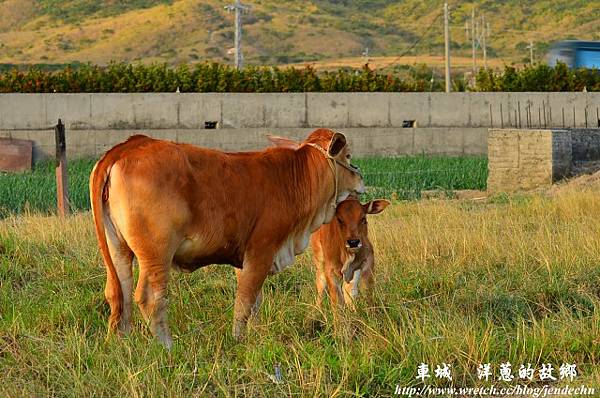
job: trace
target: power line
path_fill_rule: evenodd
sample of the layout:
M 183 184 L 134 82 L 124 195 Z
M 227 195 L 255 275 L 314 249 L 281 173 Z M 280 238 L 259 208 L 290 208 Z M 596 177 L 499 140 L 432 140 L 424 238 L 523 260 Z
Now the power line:
M 390 66 L 391 65 L 397 63 L 400 59 L 406 55 L 416 47 L 424 38 L 429 32 L 434 25 L 441 16 L 443 14 L 443 10 L 435 17 L 431 23 L 426 29 L 424 33 L 410 46 L 402 53 L 393 60 L 387 64 L 379 68 L 379 69 L 383 69 Z

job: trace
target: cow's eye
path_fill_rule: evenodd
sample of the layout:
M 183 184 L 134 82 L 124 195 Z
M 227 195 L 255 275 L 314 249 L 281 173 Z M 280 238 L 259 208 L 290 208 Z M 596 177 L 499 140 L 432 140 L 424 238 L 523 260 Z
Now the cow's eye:
M 341 218 L 336 216 L 337 220 L 340 224 L 341 225 L 342 225 L 343 227 L 344 223 Z
M 351 160 L 351 156 L 352 155 L 348 154 L 346 155 L 346 159 Z
M 361 219 L 361 223 L 363 224 L 366 224 L 367 222 L 366 217 L 364 217 Z

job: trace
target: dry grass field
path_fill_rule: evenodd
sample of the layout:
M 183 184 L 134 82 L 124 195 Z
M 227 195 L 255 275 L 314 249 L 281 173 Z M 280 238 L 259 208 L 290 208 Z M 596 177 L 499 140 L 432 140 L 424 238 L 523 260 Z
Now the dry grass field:
M 82 212 L 65 220 L 32 214 L 10 216 L 0 222 L 0 396 L 392 396 L 396 386 L 418 386 L 417 367 L 422 362 L 433 368 L 443 362 L 451 364 L 454 387 L 505 385 L 497 380 L 486 382 L 477 379 L 477 365 L 490 362 L 497 378 L 500 363 L 511 362 L 514 374 L 521 363 L 537 368 L 546 363 L 554 364 L 555 374 L 562 363 L 576 363 L 579 374 L 571 385 L 600 385 L 600 194 L 597 190 L 564 189 L 550 197 L 540 195 L 496 196 L 483 200 L 428 200 L 396 203 L 380 215 L 370 218 L 370 232 L 377 252 L 376 300 L 372 308 L 362 304 L 342 328 L 333 329 L 331 310 L 317 311 L 310 253 L 298 256 L 296 266 L 268 279 L 264 288 L 265 300 L 259 316 L 251 322 L 246 342 L 235 343 L 230 332 L 235 284 L 234 270 L 226 266 L 211 266 L 191 274 L 173 273 L 170 288 L 170 320 L 176 345 L 168 353 L 153 340 L 136 310 L 133 333 L 125 339 L 105 335 L 108 310 L 103 298 L 104 271 L 93 234 L 90 213 Z M 275 367 L 280 368 L 281 382 L 274 381 Z M 432 378 L 432 385 L 451 385 Z M 537 376 L 531 385 L 542 385 Z M 564 379 L 551 384 L 568 385 Z
M 370 68 L 376 70 L 388 69 L 396 65 L 426 65 L 431 68 L 444 68 L 445 62 L 444 56 L 410 56 L 396 57 L 391 56 L 387 57 L 354 57 L 335 59 L 330 59 L 319 61 L 292 64 L 291 66 L 298 67 L 304 67 L 309 64 L 317 70 L 335 70 L 346 67 L 359 69 L 368 62 Z M 472 58 L 461 56 L 463 57 L 452 57 L 451 59 L 453 68 L 457 68 L 463 70 L 469 70 L 472 66 Z M 497 59 L 488 59 L 488 67 L 497 69 L 502 68 L 505 64 L 503 60 Z M 477 67 L 483 66 L 483 61 L 477 58 Z

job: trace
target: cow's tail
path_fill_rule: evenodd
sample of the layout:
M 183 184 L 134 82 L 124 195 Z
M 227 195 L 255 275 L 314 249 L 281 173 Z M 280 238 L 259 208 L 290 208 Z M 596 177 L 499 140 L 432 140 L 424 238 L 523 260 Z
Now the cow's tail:
M 112 163 L 105 154 L 95 165 L 90 178 L 90 199 L 95 228 L 101 254 L 107 270 L 107 281 L 105 291 L 105 296 L 111 308 L 111 314 L 109 318 L 109 331 L 116 330 L 121 317 L 123 305 L 123 294 L 117 272 L 109 251 L 106 234 L 105 221 L 111 222 L 106 219 L 105 204 L 108 199 L 108 184 L 109 174 Z

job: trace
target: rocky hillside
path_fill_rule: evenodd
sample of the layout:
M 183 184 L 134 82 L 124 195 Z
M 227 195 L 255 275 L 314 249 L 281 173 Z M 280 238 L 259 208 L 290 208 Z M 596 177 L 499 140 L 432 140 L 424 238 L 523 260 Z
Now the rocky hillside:
M 205 0 L 0 0 L 0 63 L 63 63 L 77 61 L 103 64 L 113 60 L 124 61 L 165 62 L 173 64 L 211 60 L 231 62 L 232 56 L 230 50 L 233 44 L 233 15 L 223 8 L 231 1 Z M 441 15 L 443 0 L 302 0 L 247 0 L 252 9 L 244 17 L 244 48 L 247 64 L 281 64 L 360 57 L 367 47 L 371 57 L 388 56 L 391 63 L 414 63 L 443 54 L 443 19 Z M 570 38 L 600 40 L 600 0 L 543 0 L 527 2 L 515 0 L 479 0 L 473 2 L 453 1 L 451 20 L 452 45 L 455 56 L 470 57 L 471 43 L 465 36 L 465 23 L 469 21 L 474 6 L 479 19 L 483 14 L 489 23 L 488 54 L 494 65 L 529 60 L 528 41 L 534 40 L 536 59 L 543 59 L 550 42 Z M 394 58 L 400 53 L 411 57 L 405 60 Z

